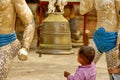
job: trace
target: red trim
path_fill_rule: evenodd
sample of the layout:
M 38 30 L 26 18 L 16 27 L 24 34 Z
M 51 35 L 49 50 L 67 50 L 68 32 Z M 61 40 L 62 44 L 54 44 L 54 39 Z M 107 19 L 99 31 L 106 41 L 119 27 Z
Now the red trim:
M 43 20 L 43 5 L 48 5 L 48 2 L 44 1 L 45 2 L 41 2 L 39 3 L 40 7 L 40 12 L 39 12 L 40 14 L 39 17 L 40 15 L 39 22 L 41 24 Z
M 79 2 L 68 2 L 67 5 L 79 4 L 81 3 Z

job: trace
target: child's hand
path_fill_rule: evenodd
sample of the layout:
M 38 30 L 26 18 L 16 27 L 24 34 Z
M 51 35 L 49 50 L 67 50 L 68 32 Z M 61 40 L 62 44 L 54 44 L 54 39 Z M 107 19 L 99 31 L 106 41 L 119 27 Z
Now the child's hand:
M 109 71 L 108 72 L 111 74 L 115 74 L 120 73 L 120 68 L 111 68 L 107 70 Z
M 65 71 L 64 72 L 64 77 L 67 77 L 71 74 L 69 72 Z

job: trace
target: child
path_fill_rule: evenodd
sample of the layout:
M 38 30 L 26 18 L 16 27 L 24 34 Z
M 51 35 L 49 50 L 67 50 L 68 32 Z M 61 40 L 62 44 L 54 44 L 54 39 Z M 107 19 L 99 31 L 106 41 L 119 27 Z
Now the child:
M 66 71 L 64 73 L 64 77 L 67 77 L 67 80 L 96 80 L 96 69 L 95 64 L 91 61 L 93 61 L 95 55 L 95 51 L 92 47 L 88 46 L 82 46 L 79 51 L 78 54 L 78 62 L 83 66 L 78 66 L 78 67 L 75 74 L 73 75 L 75 76 L 71 75 L 70 74 L 70 73 Z

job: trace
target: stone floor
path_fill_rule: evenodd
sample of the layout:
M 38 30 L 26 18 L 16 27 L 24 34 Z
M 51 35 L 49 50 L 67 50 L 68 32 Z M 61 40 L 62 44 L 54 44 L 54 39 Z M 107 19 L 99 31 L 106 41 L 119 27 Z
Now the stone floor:
M 63 73 L 65 70 L 71 72 L 71 74 L 74 74 L 75 70 L 79 64 L 78 65 L 77 58 L 77 54 L 78 48 L 73 48 L 73 51 L 76 53 L 69 55 L 52 55 L 42 54 L 42 55 L 40 58 L 38 54 L 36 54 L 36 50 L 35 49 L 31 49 L 29 55 L 28 54 L 29 59 L 26 61 L 19 61 L 17 57 L 14 60 L 10 71 L 8 76 L 7 80 L 67 80 L 63 75 Z M 104 54 L 96 65 L 97 69 L 97 79 L 95 80 L 109 80 L 109 79 L 106 67 L 105 55 Z

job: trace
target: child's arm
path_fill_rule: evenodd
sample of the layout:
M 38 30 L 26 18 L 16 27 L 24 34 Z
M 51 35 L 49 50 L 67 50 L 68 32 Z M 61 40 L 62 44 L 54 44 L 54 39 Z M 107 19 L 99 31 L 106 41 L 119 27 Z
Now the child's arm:
M 76 74 L 75 72 L 74 76 L 69 73 L 70 72 L 65 71 L 64 74 L 65 77 L 67 77 L 67 80 L 84 80 L 84 74 L 81 72 L 76 71 Z

